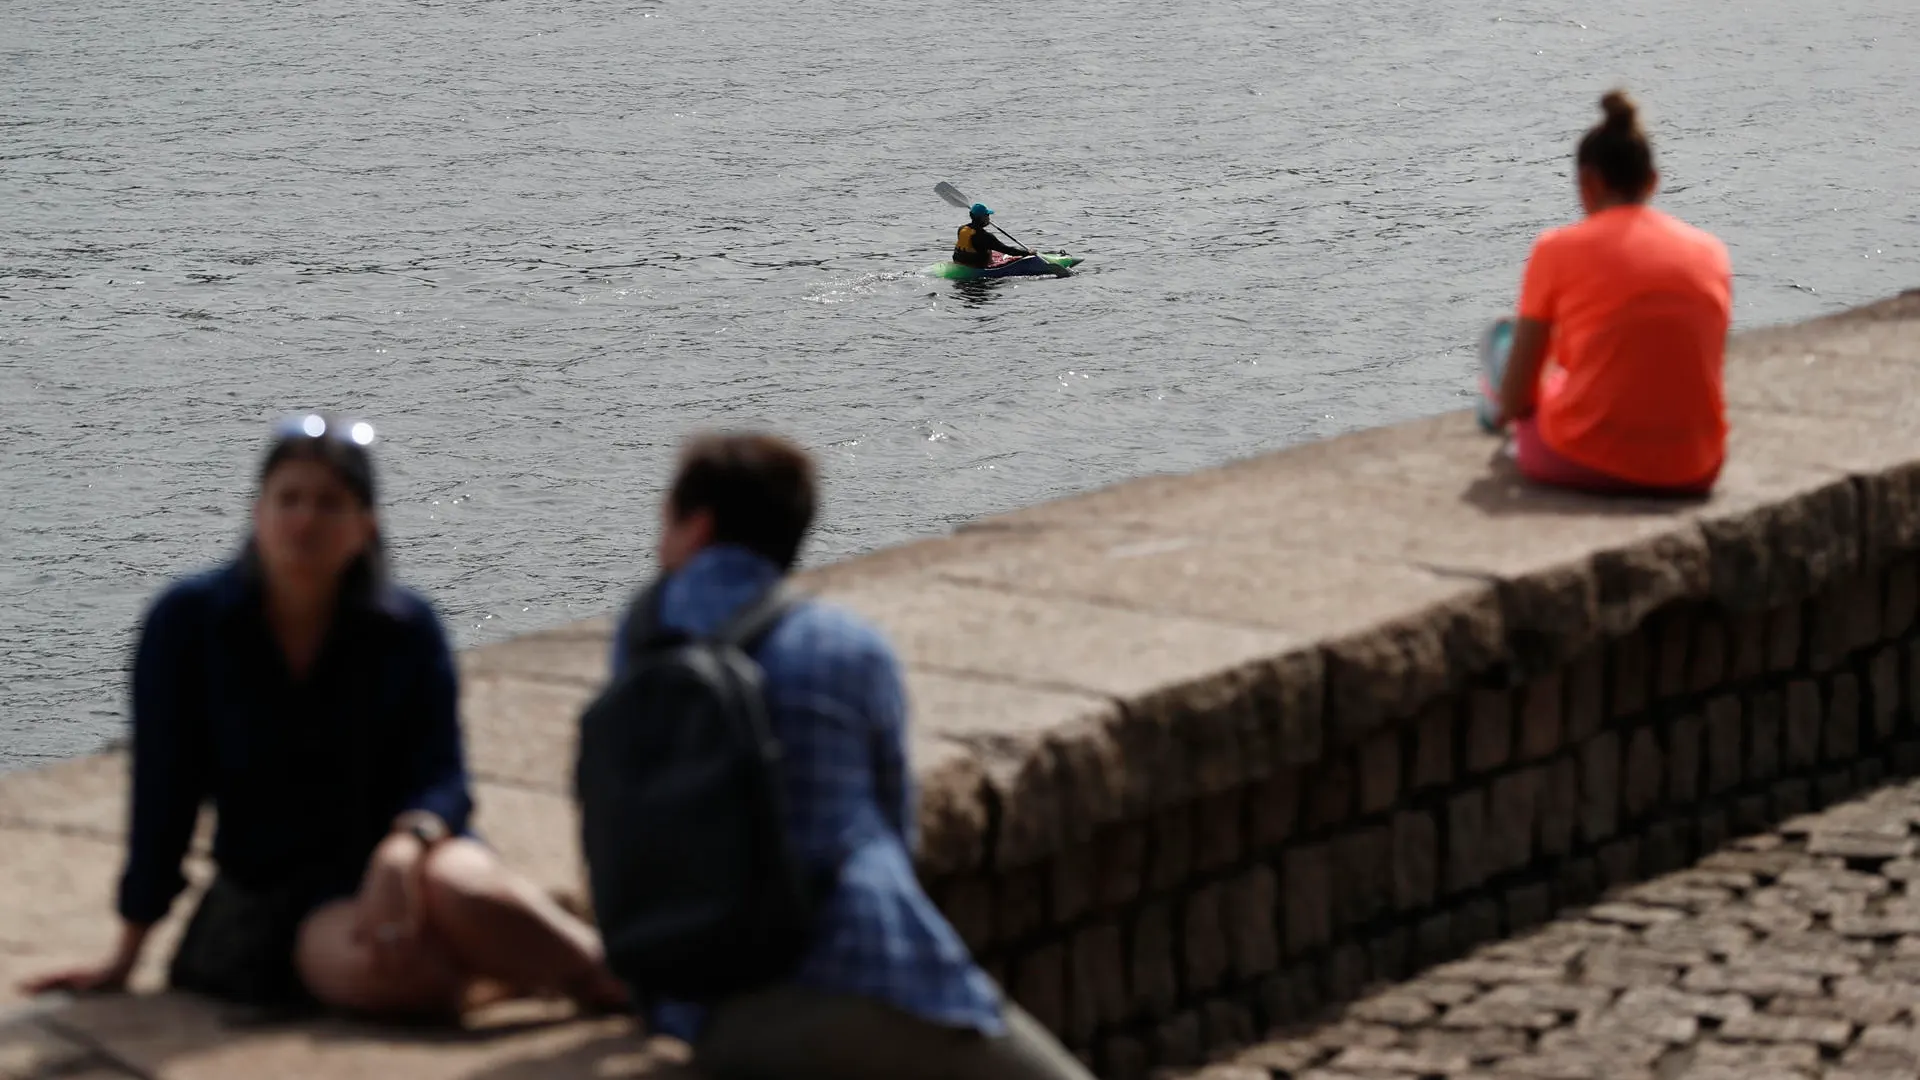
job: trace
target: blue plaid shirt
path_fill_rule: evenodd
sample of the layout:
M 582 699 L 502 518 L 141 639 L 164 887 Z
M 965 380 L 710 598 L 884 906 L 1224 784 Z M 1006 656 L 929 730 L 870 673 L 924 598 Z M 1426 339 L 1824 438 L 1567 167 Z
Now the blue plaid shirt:
M 850 613 L 810 600 L 797 605 L 760 643 L 755 657 L 764 671 L 772 723 L 784 749 L 790 838 L 803 862 L 825 870 L 838 867 L 837 886 L 823 904 L 812 945 L 793 979 L 800 986 L 876 999 L 935 1023 L 998 1035 L 1005 1031 L 999 991 L 919 885 L 909 853 L 916 837 L 916 796 L 906 752 L 906 705 L 899 663 L 881 633 Z M 695 635 L 711 632 L 781 579 L 781 571 L 771 562 L 739 546 L 717 545 L 701 552 L 667 581 L 661 604 L 662 622 Z M 648 1020 L 651 1030 L 694 1042 L 705 1020 L 701 1007 L 671 1001 L 657 1006 Z M 629 625 L 624 621 L 614 641 L 614 671 L 623 668 Z

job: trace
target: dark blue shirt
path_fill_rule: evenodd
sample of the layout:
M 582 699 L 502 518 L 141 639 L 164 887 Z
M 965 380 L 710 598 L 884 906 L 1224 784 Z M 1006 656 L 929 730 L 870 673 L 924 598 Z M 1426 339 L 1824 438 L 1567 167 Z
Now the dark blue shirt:
M 170 586 L 147 613 L 133 671 L 133 790 L 127 864 L 120 884 L 118 910 L 129 922 L 151 923 L 164 915 L 185 884 L 180 868 L 202 803 L 211 799 L 218 819 L 213 854 L 222 874 L 249 889 L 294 888 L 314 903 L 353 893 L 373 850 L 403 810 L 428 810 L 464 832 L 472 809 L 458 720 L 456 670 L 439 620 L 423 598 L 391 584 L 341 607 L 309 673 L 296 681 L 268 625 L 256 574 L 238 563 Z

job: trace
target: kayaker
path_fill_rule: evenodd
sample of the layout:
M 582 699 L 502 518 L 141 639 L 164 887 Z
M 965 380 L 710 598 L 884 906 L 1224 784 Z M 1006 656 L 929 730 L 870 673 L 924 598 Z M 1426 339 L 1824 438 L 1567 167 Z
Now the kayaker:
M 1590 491 L 1701 494 L 1711 489 L 1724 462 L 1728 429 L 1722 379 L 1732 291 L 1730 259 L 1721 241 L 1648 205 L 1658 183 L 1652 151 L 1632 99 L 1618 89 L 1602 97 L 1603 118 L 1578 144 L 1575 173 L 1585 220 L 1544 232 L 1534 244 L 1525 269 L 1510 346 L 1487 357 L 1498 390 L 1499 412 L 1490 426 L 1512 425 L 1519 471 L 1536 482 Z
M 970 208 L 970 222 L 959 228 L 952 260 L 963 265 L 976 268 L 990 267 L 992 253 L 997 251 L 1016 258 L 1033 254 L 1029 250 L 1005 243 L 989 229 L 989 220 L 993 212 L 982 203 L 974 203 Z

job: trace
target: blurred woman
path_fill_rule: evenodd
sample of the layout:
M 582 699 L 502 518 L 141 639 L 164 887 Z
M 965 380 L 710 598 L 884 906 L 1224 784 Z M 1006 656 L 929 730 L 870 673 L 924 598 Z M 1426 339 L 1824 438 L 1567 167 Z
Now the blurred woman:
M 215 877 L 190 922 L 169 970 L 172 986 L 258 1006 L 316 1007 L 391 1017 L 454 1017 L 476 992 L 564 994 L 592 1007 L 619 1006 L 626 994 L 604 968 L 594 931 L 502 866 L 467 830 L 472 806 L 458 721 L 455 667 L 440 622 L 425 600 L 388 580 L 376 503 L 371 426 L 310 413 L 279 424 L 260 468 L 250 536 L 233 563 L 169 586 L 146 615 L 134 665 L 130 844 L 117 900 L 123 929 L 112 955 L 96 965 L 42 976 L 27 991 L 123 989 L 150 932 L 186 885 L 181 866 L 204 800 L 216 810 Z

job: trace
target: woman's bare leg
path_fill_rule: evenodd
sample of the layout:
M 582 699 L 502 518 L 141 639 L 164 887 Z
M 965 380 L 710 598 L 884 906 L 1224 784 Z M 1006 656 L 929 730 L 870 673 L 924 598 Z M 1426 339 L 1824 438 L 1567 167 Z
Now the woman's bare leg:
M 428 854 L 421 872 L 426 935 L 442 943 L 461 968 L 473 975 L 496 979 L 532 992 L 558 992 L 594 1009 L 621 1008 L 628 1002 L 624 986 L 605 968 L 600 940 L 592 928 L 562 909 L 552 898 L 521 877 L 508 871 L 486 847 L 465 838 L 438 843 Z
M 381 962 L 371 944 L 356 938 L 357 901 L 345 898 L 320 907 L 303 920 L 296 947 L 296 965 L 306 987 L 322 1004 L 350 1013 L 392 1018 L 446 1019 L 459 1016 L 470 979 L 445 947 L 427 937 L 418 938 L 388 962 Z

